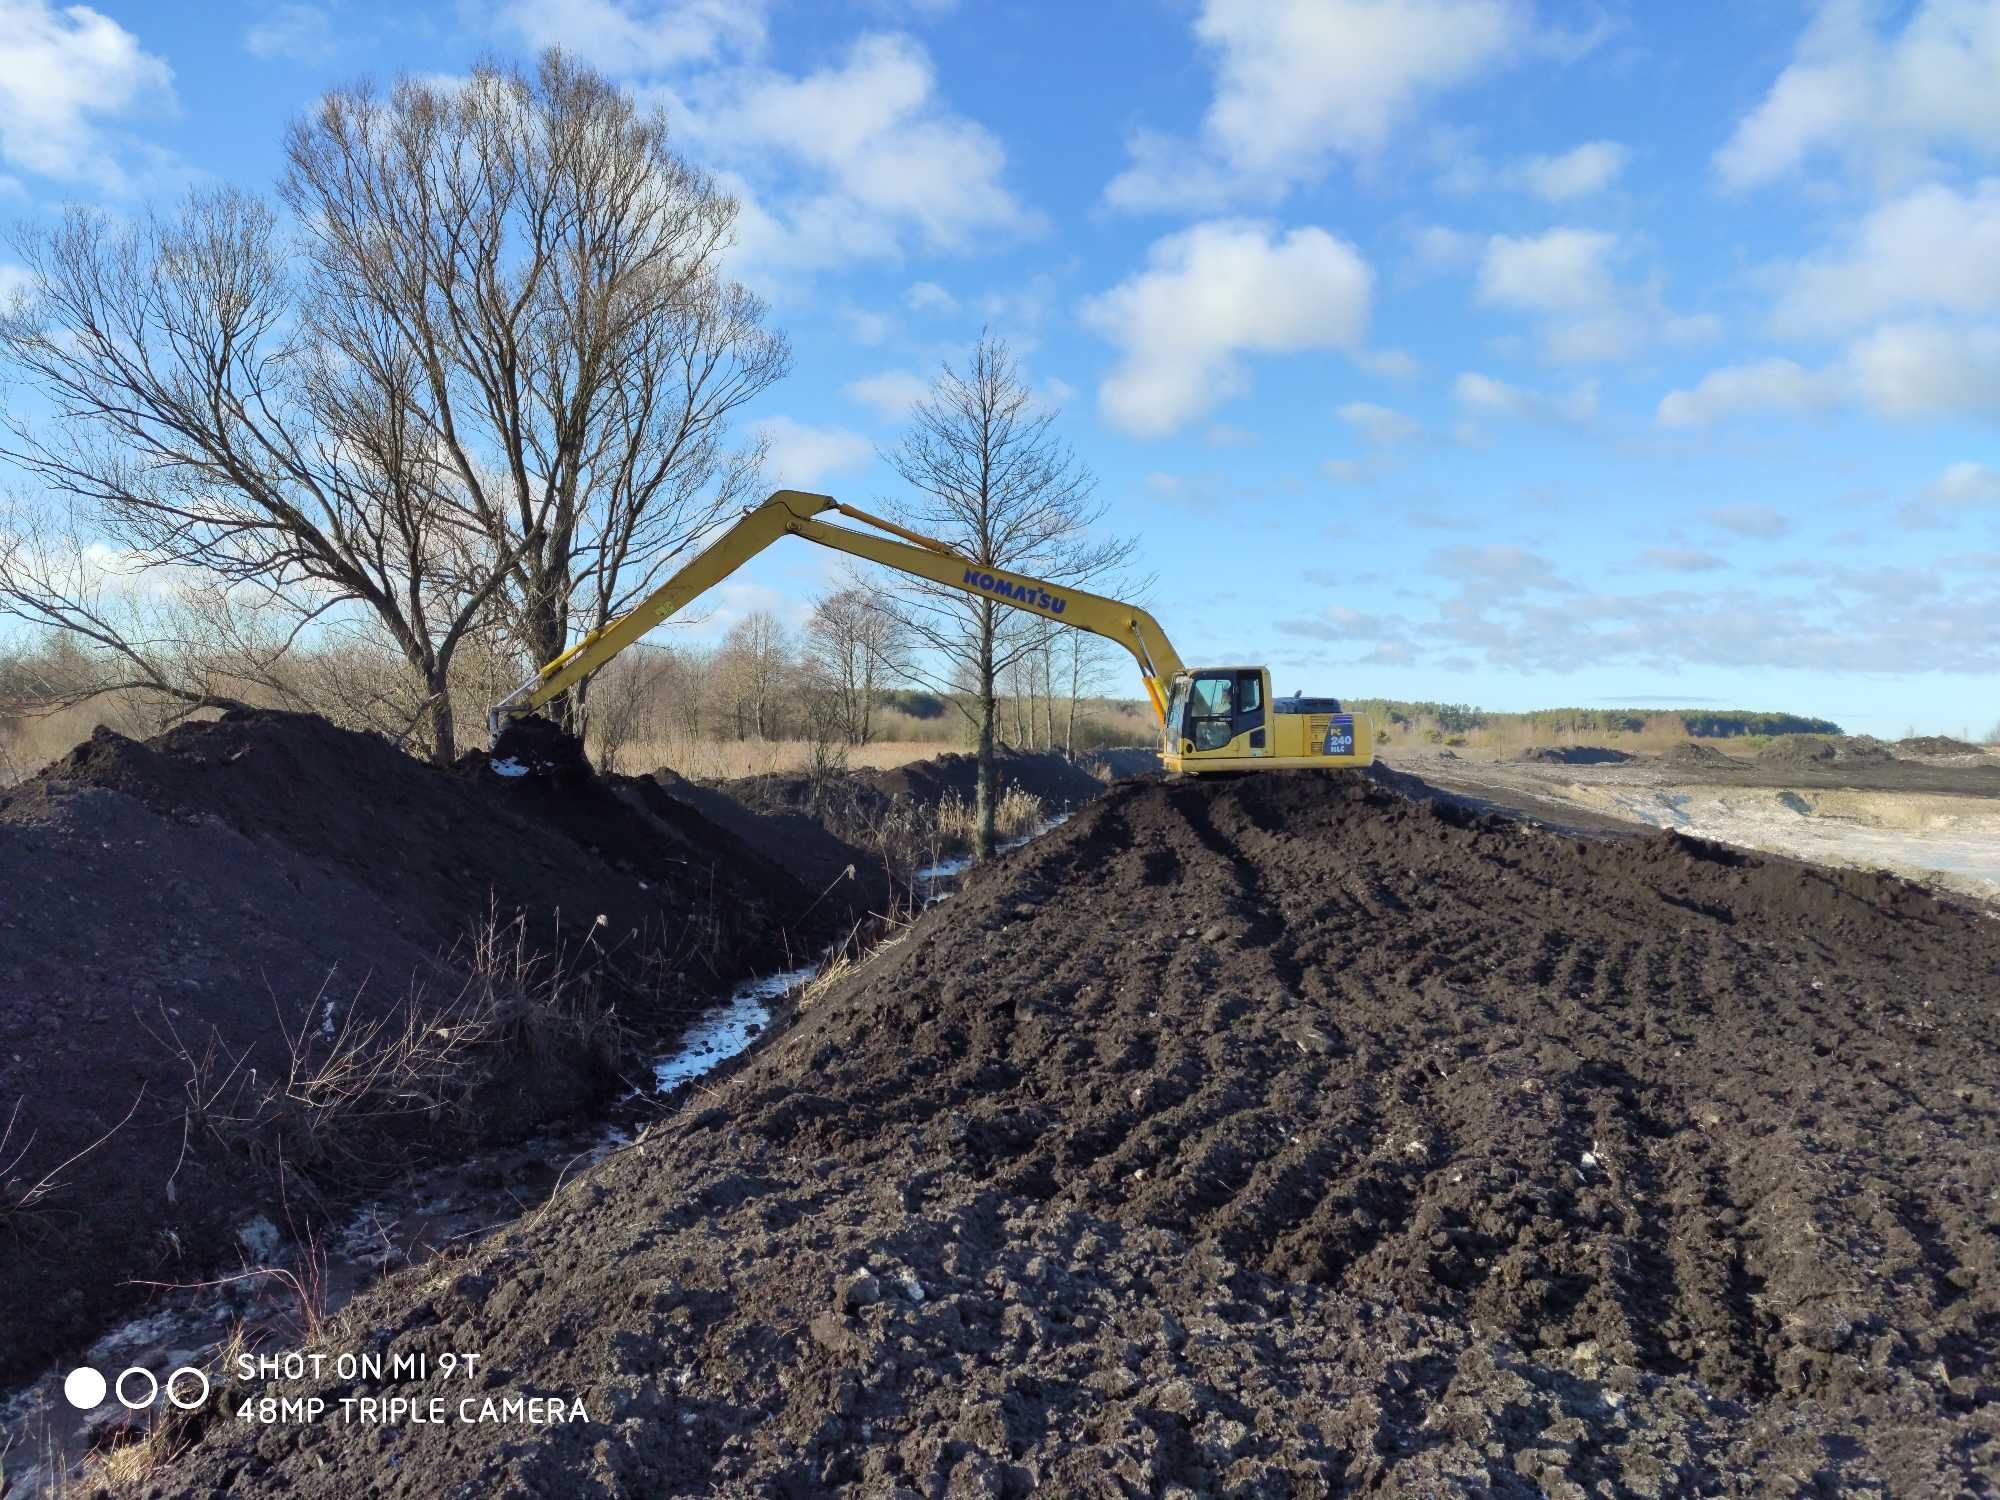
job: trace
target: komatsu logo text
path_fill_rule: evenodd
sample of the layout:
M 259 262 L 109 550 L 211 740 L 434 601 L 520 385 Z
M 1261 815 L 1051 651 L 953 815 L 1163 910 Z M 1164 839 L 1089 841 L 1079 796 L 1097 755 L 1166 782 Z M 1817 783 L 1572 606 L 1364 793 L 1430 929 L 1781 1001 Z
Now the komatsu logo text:
M 1058 615 L 1063 613 L 1067 602 L 1065 598 L 1027 585 L 1013 583 L 1002 577 L 972 568 L 967 568 L 963 577 L 964 584 L 1026 606 L 1041 609 Z

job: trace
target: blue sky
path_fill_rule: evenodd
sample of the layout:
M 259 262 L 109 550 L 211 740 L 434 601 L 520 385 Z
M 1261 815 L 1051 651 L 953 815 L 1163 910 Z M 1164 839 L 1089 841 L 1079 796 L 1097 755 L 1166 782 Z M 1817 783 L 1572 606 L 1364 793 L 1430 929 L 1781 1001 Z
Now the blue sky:
M 680 147 L 743 199 L 734 272 L 766 295 L 796 349 L 795 371 L 752 414 L 773 449 L 769 478 L 879 506 L 896 495 L 879 453 L 930 376 L 987 327 L 1008 339 L 1098 480 L 1115 529 L 1140 535 L 1153 606 L 1188 660 L 1269 660 L 1282 690 L 1445 699 L 1493 707 L 1688 702 L 1824 713 L 1856 731 L 1984 730 L 2000 706 L 2000 0 L 1653 5 L 1515 0 L 1113 0 L 1086 6 L 934 0 L 590 0 L 71 6 L 0 0 L 0 199 L 22 220 L 78 198 L 125 210 L 205 180 L 269 186 L 284 125 L 330 83 L 403 71 L 445 75 L 561 42 L 667 111 Z M 797 617 L 834 566 L 802 545 L 762 560 L 719 596 L 709 630 L 760 604 Z

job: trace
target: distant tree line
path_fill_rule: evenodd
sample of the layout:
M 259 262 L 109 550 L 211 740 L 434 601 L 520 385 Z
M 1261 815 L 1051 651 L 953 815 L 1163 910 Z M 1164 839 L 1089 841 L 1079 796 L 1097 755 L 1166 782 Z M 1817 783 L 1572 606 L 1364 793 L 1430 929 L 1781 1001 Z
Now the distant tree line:
M 1750 735 L 1771 736 L 1795 734 L 1840 735 L 1844 730 L 1834 721 L 1779 712 L 1734 710 L 1678 712 L 1662 716 L 1657 710 L 1562 707 L 1514 713 L 1481 710 L 1467 705 L 1424 701 L 1359 698 L 1346 700 L 1346 707 L 1371 713 L 1379 724 L 1407 730 L 1420 727 L 1452 736 L 1506 726 L 1523 727 L 1552 738 L 1643 733 L 1664 717 L 1674 720 L 1690 738 L 1728 738 Z

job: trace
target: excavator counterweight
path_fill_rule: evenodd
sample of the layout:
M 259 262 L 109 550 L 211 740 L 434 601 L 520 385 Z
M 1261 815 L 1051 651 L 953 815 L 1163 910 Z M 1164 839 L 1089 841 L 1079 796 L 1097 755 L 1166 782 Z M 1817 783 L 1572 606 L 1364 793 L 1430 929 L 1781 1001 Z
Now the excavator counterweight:
M 1156 619 L 1135 605 L 982 563 L 940 542 L 820 494 L 781 489 L 743 516 L 631 611 L 588 634 L 493 707 L 489 722 L 496 739 L 508 718 L 534 712 L 568 690 L 784 535 L 789 534 L 1114 641 L 1133 655 L 1162 732 L 1161 759 L 1169 771 L 1193 773 L 1367 765 L 1374 756 L 1369 719 L 1345 713 L 1336 700 L 1273 700 L 1268 670 L 1249 666 L 1186 668 Z M 873 535 L 818 519 L 830 510 L 891 535 Z

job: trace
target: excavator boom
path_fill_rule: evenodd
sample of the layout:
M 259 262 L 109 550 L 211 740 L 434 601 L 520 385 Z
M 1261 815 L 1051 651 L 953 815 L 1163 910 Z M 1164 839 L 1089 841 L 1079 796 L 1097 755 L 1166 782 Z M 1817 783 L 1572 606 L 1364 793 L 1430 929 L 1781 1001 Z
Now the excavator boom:
M 746 513 L 710 545 L 626 614 L 589 633 L 493 708 L 490 727 L 497 737 L 505 718 L 530 713 L 552 701 L 788 533 L 873 562 L 1104 637 L 1126 648 L 1138 662 L 1155 715 L 1164 723 L 1175 680 L 1185 669 L 1157 620 L 1137 606 L 1009 571 L 985 566 L 936 541 L 823 495 L 782 489 Z M 908 540 L 874 536 L 816 519 L 831 510 Z
M 1167 770 L 1194 774 L 1365 766 L 1373 760 L 1372 725 L 1367 716 L 1346 713 L 1335 699 L 1273 699 L 1269 670 L 1254 666 L 1186 668 L 1156 619 L 1135 605 L 977 562 L 943 543 L 823 495 L 781 489 L 743 516 L 635 608 L 587 635 L 493 708 L 490 725 L 497 740 L 505 718 L 533 712 L 560 696 L 784 535 L 790 534 L 949 588 L 1115 641 L 1137 660 L 1150 703 L 1163 728 L 1160 759 Z M 874 535 L 818 519 L 831 510 L 888 535 Z

